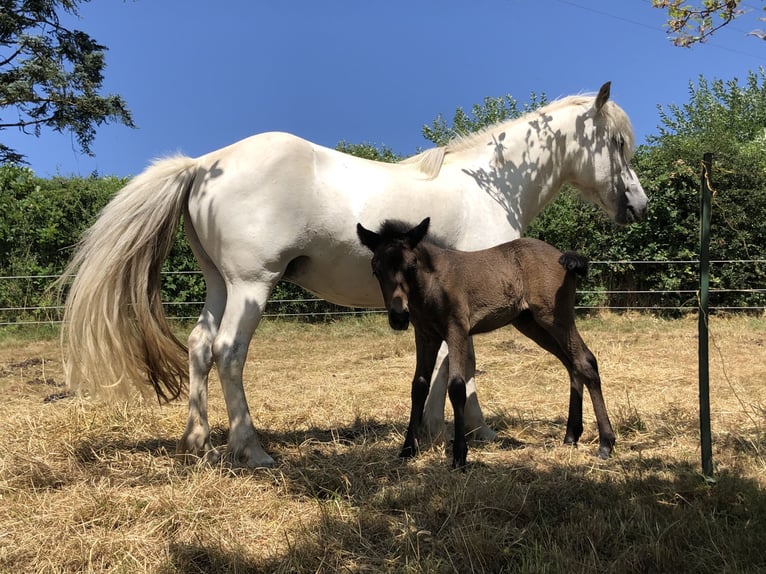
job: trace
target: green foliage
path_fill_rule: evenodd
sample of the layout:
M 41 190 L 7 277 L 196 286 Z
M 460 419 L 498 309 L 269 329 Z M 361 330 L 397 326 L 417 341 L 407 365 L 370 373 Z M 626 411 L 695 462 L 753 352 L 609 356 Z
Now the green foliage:
M 56 177 L 48 180 L 35 177 L 30 169 L 8 165 L 0 167 L 0 210 L 3 214 L 0 224 L 0 276 L 21 277 L 25 279 L 0 281 L 0 299 L 5 303 L 1 306 L 26 307 L 37 307 L 51 302 L 51 295 L 45 290 L 63 268 L 72 247 L 101 209 L 125 181 L 115 178 L 69 178 Z M 27 318 L 47 319 L 39 312 L 29 312 Z
M 637 150 L 633 164 L 651 201 L 646 221 L 626 227 L 617 227 L 599 210 L 581 201 L 570 189 L 563 192 L 532 224 L 526 234 L 544 239 L 562 249 L 577 249 L 598 263 L 592 265 L 588 280 L 580 284 L 581 304 L 595 306 L 696 307 L 697 267 L 694 263 L 668 264 L 662 261 L 695 261 L 698 257 L 699 231 L 699 193 L 702 154 L 715 151 L 711 185 L 714 189 L 711 252 L 713 260 L 766 259 L 766 103 L 766 74 L 763 69 L 749 74 L 745 82 L 700 79 L 689 87 L 689 103 L 659 108 L 659 132 Z M 127 182 L 116 178 L 36 178 L 30 169 L 3 165 L 0 170 L 0 276 L 56 276 L 63 268 L 73 246 L 111 196 Z M 175 245 L 165 265 L 162 296 L 171 317 L 196 317 L 200 309 L 187 303 L 204 300 L 205 285 L 180 226 Z M 766 266 L 762 263 L 712 264 L 711 306 L 765 306 L 766 295 L 742 290 L 766 286 Z M 470 117 L 458 109 L 452 126 L 439 117 L 423 133 L 438 145 L 455 135 L 519 115 L 547 101 L 533 95 L 531 103 L 520 105 L 510 97 L 486 98 L 483 105 L 474 106 Z M 299 301 L 312 296 L 299 287 L 283 281 L 276 287 L 266 313 L 289 315 L 338 311 L 330 303 Z M 0 307 L 35 307 L 48 303 L 45 292 L 51 277 L 8 281 L 0 279 Z M 400 157 L 383 145 L 338 143 L 337 150 L 380 161 L 397 161 Z M 31 310 L 15 319 L 45 319 L 43 312 Z M 660 263 L 626 265 L 615 261 L 656 261 Z
M 752 12 L 752 7 L 748 5 L 748 10 L 740 8 L 741 0 L 698 0 L 692 3 L 685 0 L 652 0 L 653 7 L 665 10 L 667 15 L 667 24 L 673 43 L 677 46 L 688 47 L 696 43 L 703 43 L 718 30 L 747 12 Z M 766 33 L 760 30 L 754 30 L 748 34 L 766 40 Z
M 697 260 L 699 244 L 699 193 L 702 155 L 714 150 L 712 185 L 715 189 L 711 230 L 711 260 L 766 259 L 766 221 L 760 216 L 766 208 L 766 78 L 761 70 L 749 74 L 743 86 L 735 80 L 708 82 L 703 78 L 689 88 L 689 103 L 660 110 L 659 135 L 648 138 L 649 144 L 638 149 L 633 164 L 650 199 L 647 221 L 623 229 L 615 228 L 597 210 L 580 207 L 571 197 L 563 195 L 532 224 L 528 232 L 564 248 L 578 248 L 594 260 Z M 598 285 L 604 291 L 629 289 L 663 291 L 676 290 L 684 293 L 633 295 L 632 300 L 617 294 L 602 299 L 611 306 L 636 304 L 695 307 L 696 303 L 697 267 L 692 264 L 654 264 L 631 268 L 593 265 L 589 286 L 583 285 L 583 291 Z M 750 287 L 764 287 L 766 277 L 763 264 L 713 264 L 710 288 L 718 290 L 740 290 Z M 729 292 L 711 293 L 711 306 L 763 306 L 766 302 L 763 293 Z
M 70 131 L 74 134 L 83 152 L 91 154 L 90 146 L 95 136 L 95 128 L 111 120 L 133 127 L 131 115 L 124 101 L 117 95 L 99 95 L 105 66 L 104 47 L 82 31 L 67 29 L 60 24 L 58 13 L 64 12 L 76 15 L 78 4 L 88 0 L 0 0 L 0 46 L 4 54 L 0 60 L 0 109 L 7 120 L 0 119 L 0 129 L 17 128 L 38 136 L 43 126 L 61 132 Z M 23 155 L 0 143 L 0 163 L 23 163 Z
M 338 151 L 366 159 L 390 163 L 394 163 L 399 161 L 404 158 L 397 154 L 385 145 L 378 146 L 370 143 L 353 144 L 345 141 L 340 141 L 335 148 Z
M 482 104 L 474 104 L 469 115 L 460 106 L 456 110 L 450 125 L 440 113 L 430 125 L 424 125 L 422 129 L 422 135 L 428 140 L 439 146 L 445 145 L 454 138 L 476 132 L 482 128 L 507 120 L 513 119 L 549 103 L 544 93 L 539 96 L 533 92 L 530 96 L 529 102 L 519 105 L 518 101 L 508 94 L 498 97 L 485 97 Z

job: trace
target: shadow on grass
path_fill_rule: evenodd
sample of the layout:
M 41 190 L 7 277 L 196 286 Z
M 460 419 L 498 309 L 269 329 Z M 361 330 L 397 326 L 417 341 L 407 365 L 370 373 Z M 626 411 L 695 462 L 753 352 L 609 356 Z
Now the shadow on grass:
M 404 426 L 375 420 L 359 420 L 345 427 L 261 433 L 264 446 L 278 458 L 279 467 L 266 471 L 241 471 L 267 487 L 279 483 L 280 495 L 308 503 L 306 517 L 285 527 L 279 537 L 287 542 L 285 550 L 268 550 L 255 559 L 248 534 L 228 546 L 208 537 L 190 545 L 171 542 L 165 572 L 333 572 L 337 571 L 442 572 L 595 572 L 635 573 L 664 572 L 756 572 L 766 570 L 766 495 L 756 482 L 734 469 L 719 473 L 714 483 L 703 480 L 695 465 L 646 452 L 636 453 L 627 448 L 609 461 L 599 461 L 585 448 L 572 451 L 571 457 L 539 457 L 543 447 L 527 443 L 525 450 L 498 463 L 470 462 L 465 472 L 450 471 L 444 450 L 428 450 L 412 462 L 401 462 L 397 456 Z M 81 463 L 98 464 L 88 453 L 143 452 L 156 457 L 173 456 L 176 442 L 162 439 L 135 442 L 105 439 L 97 444 L 87 440 L 77 450 Z M 212 437 L 217 447 L 226 443 L 226 430 L 216 427 Z M 542 433 L 558 429 L 557 421 L 540 421 Z M 742 439 L 731 438 L 727 447 L 741 452 Z M 518 441 L 510 441 L 511 449 L 519 448 Z
M 170 560 L 158 570 L 158 574 L 171 574 L 179 572 L 190 574 L 197 573 L 201 574 L 235 572 L 239 573 L 262 572 L 257 564 L 239 555 L 234 555 L 230 552 L 220 548 L 205 547 L 198 544 L 183 544 L 171 543 L 168 550 Z
M 285 471 L 289 494 L 315 499 L 320 509 L 319 518 L 285 534 L 291 542 L 287 552 L 260 565 L 265 571 L 291 571 L 295 572 L 342 571 L 489 572 L 514 571 L 543 572 L 758 572 L 766 568 L 763 542 L 766 538 L 766 495 L 754 481 L 734 473 L 722 473 L 715 483 L 706 483 L 691 464 L 641 459 L 596 463 L 590 456 L 572 464 L 552 464 L 543 468 L 516 460 L 512 466 L 471 463 L 466 472 L 449 471 L 442 456 L 407 464 L 361 464 L 357 454 L 347 453 L 300 461 Z

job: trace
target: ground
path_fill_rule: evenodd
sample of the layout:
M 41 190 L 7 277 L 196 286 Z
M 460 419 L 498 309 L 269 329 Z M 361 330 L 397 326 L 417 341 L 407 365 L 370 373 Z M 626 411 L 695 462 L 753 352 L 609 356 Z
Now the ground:
M 607 406 L 618 436 L 614 457 L 604 462 L 596 458 L 597 434 L 588 396 L 584 405 L 586 429 L 578 449 L 562 445 L 569 389 L 564 368 L 511 328 L 476 338 L 479 396 L 489 423 L 500 433 L 497 443 L 471 446 L 467 471 L 451 471 L 446 447 L 435 447 L 409 463 L 397 459 L 409 412 L 409 384 L 414 364 L 412 332 L 393 333 L 380 316 L 316 325 L 271 320 L 261 327 L 252 344 L 245 375 L 251 410 L 266 448 L 278 462 L 273 470 L 247 471 L 180 463 L 173 454 L 185 424 L 186 404 L 112 403 L 70 396 L 63 384 L 57 339 L 49 332 L 4 331 L 0 336 L 0 382 L 4 403 L 0 434 L 6 442 L 0 454 L 0 571 L 17 572 L 564 572 L 754 572 L 766 568 L 762 544 L 766 536 L 766 317 L 712 317 L 711 322 L 711 388 L 714 476 L 703 478 L 700 467 L 696 317 L 669 320 L 643 315 L 609 315 L 580 319 L 581 334 L 598 358 Z M 211 377 L 211 419 L 214 445 L 225 445 L 227 422 L 217 378 Z

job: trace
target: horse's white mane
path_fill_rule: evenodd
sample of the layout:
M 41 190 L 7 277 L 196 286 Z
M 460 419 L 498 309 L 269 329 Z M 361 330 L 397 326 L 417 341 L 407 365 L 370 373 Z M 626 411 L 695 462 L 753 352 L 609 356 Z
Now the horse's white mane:
M 399 163 L 413 165 L 428 178 L 433 178 L 437 176 L 447 154 L 467 149 L 477 144 L 477 140 L 485 140 L 488 133 L 496 131 L 500 125 L 510 127 L 517 124 L 528 122 L 530 118 L 552 112 L 570 106 L 589 106 L 593 104 L 595 95 L 574 95 L 558 99 L 542 107 L 516 118 L 485 127 L 471 134 L 459 135 L 445 145 L 429 149 L 403 160 Z M 602 114 L 606 121 L 606 129 L 609 136 L 620 136 L 625 139 L 626 153 L 628 160 L 632 155 L 635 143 L 634 133 L 628 117 L 618 105 L 609 100 L 602 109 Z

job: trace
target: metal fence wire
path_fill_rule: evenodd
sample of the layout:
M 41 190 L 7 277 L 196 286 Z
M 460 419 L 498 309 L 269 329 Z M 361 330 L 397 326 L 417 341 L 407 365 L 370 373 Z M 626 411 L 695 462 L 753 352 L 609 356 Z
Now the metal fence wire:
M 584 311 L 632 311 L 671 314 L 696 312 L 698 308 L 697 274 L 699 267 L 699 260 L 649 261 L 627 260 L 623 261 L 590 261 L 591 270 L 589 279 L 579 281 L 577 309 Z M 742 259 L 738 260 L 714 260 L 710 262 L 712 270 L 710 296 L 710 311 L 762 313 L 766 310 L 766 259 Z M 62 323 L 63 306 L 52 296 L 41 299 L 40 295 L 59 275 L 20 275 L 0 277 L 0 293 L 15 293 L 14 300 L 35 301 L 29 304 L 6 304 L 0 301 L 0 326 Z M 267 304 L 264 316 L 320 321 L 367 313 L 381 312 L 381 309 L 363 309 L 343 307 L 306 294 L 299 297 L 273 297 Z M 168 300 L 163 303 L 169 319 L 177 321 L 196 320 L 204 304 L 203 300 Z M 748 275 L 754 279 L 750 284 L 721 287 L 722 281 L 715 279 L 725 273 L 727 266 L 752 266 L 756 271 Z M 674 266 L 677 280 L 661 288 L 642 288 L 646 278 L 651 276 L 653 267 Z M 621 283 L 626 283 L 625 278 L 636 277 L 628 281 L 630 288 L 610 289 L 610 276 L 622 276 Z M 202 275 L 197 271 L 167 271 L 162 274 L 168 280 L 181 275 Z

